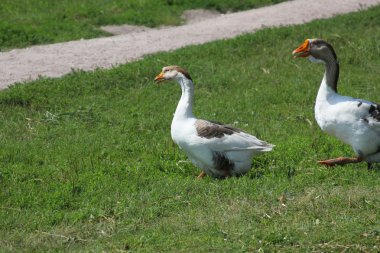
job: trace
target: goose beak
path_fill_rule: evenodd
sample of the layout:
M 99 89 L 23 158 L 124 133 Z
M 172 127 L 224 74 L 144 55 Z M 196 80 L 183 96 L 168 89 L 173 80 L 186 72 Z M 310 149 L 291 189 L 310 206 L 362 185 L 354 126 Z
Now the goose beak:
M 308 57 L 310 54 L 310 43 L 309 39 L 306 39 L 304 43 L 294 50 L 293 50 L 292 54 L 294 57 L 295 58 L 303 57 Z
M 164 74 L 162 71 L 161 73 L 156 76 L 154 80 L 157 84 L 158 83 L 165 81 Z

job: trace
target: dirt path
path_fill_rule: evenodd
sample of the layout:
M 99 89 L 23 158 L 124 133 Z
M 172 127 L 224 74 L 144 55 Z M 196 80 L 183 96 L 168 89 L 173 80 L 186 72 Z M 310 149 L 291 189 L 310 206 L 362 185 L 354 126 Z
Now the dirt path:
M 68 73 L 73 69 L 92 70 L 96 68 L 110 68 L 115 65 L 132 61 L 139 59 L 144 55 L 162 51 L 172 50 L 192 44 L 200 44 L 216 40 L 231 38 L 244 33 L 253 32 L 264 27 L 299 24 L 311 21 L 315 19 L 328 18 L 335 15 L 355 11 L 380 4 L 380 0 L 295 0 L 267 7 L 241 12 L 228 14 L 196 23 L 156 30 L 155 29 L 110 37 L 53 44 L 13 50 L 9 52 L 0 53 L 0 89 L 5 88 L 12 83 L 35 79 L 40 76 L 57 77 Z

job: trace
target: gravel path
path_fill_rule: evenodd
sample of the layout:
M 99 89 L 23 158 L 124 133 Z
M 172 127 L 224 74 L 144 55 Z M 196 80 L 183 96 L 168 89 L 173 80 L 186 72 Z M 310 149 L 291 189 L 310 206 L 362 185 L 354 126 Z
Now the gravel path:
M 346 13 L 364 9 L 371 6 L 380 4 L 380 0 L 294 0 L 270 6 L 252 10 L 228 14 L 196 23 L 156 30 L 156 29 L 116 36 L 38 46 L 22 49 L 16 49 L 9 52 L 0 53 L 0 89 L 5 89 L 8 85 L 18 82 L 36 79 L 40 76 L 58 77 L 68 73 L 73 69 L 92 70 L 96 68 L 110 68 L 115 65 L 133 61 L 138 59 L 147 54 L 172 50 L 193 44 L 200 44 L 216 40 L 231 38 L 244 33 L 253 32 L 264 27 L 269 27 L 285 25 L 301 24 L 315 19 L 328 18 L 338 14 Z

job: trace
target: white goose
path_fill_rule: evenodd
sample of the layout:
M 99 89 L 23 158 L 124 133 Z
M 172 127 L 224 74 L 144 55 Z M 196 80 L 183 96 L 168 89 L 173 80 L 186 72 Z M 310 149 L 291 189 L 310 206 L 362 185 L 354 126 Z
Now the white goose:
M 197 119 L 192 113 L 194 88 L 193 82 L 188 72 L 182 68 L 177 66 L 168 66 L 163 68 L 161 73 L 155 77 L 154 81 L 159 82 L 167 80 L 176 80 L 180 85 L 182 90 L 182 94 L 174 115 L 171 126 L 171 135 L 173 140 L 179 147 L 185 151 L 191 162 L 203 171 L 198 178 L 208 175 L 217 178 L 222 178 L 241 175 L 247 172 L 251 167 L 252 161 L 252 157 L 266 151 L 271 151 L 274 145 L 262 141 L 253 136 L 238 129 L 218 123 Z
M 325 64 L 325 73 L 317 95 L 315 106 L 315 117 L 318 124 L 322 130 L 336 137 L 353 148 L 356 155 L 354 158 L 341 157 L 323 161 L 318 162 L 328 166 L 340 165 L 365 161 L 368 163 L 368 169 L 372 169 L 372 163 L 380 162 L 380 105 L 369 101 L 339 95 L 337 92 L 337 85 L 339 74 L 339 64 L 336 55 L 332 46 L 324 40 L 318 39 L 307 39 L 303 44 L 293 51 L 294 57 L 307 57 L 314 62 L 320 62 Z

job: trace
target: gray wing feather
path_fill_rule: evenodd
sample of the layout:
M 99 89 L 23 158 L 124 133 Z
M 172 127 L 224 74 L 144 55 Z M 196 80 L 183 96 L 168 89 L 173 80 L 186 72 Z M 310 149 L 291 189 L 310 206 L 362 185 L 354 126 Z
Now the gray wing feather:
M 271 151 L 274 145 L 268 143 L 264 141 L 260 140 L 254 136 L 247 133 L 239 129 L 226 125 L 220 123 L 203 120 L 198 120 L 194 123 L 199 137 L 217 141 L 223 142 L 224 141 L 223 137 L 233 136 L 237 137 L 239 142 L 246 144 L 242 148 L 240 144 L 230 148 L 225 148 L 224 151 L 254 150 L 261 152 Z

